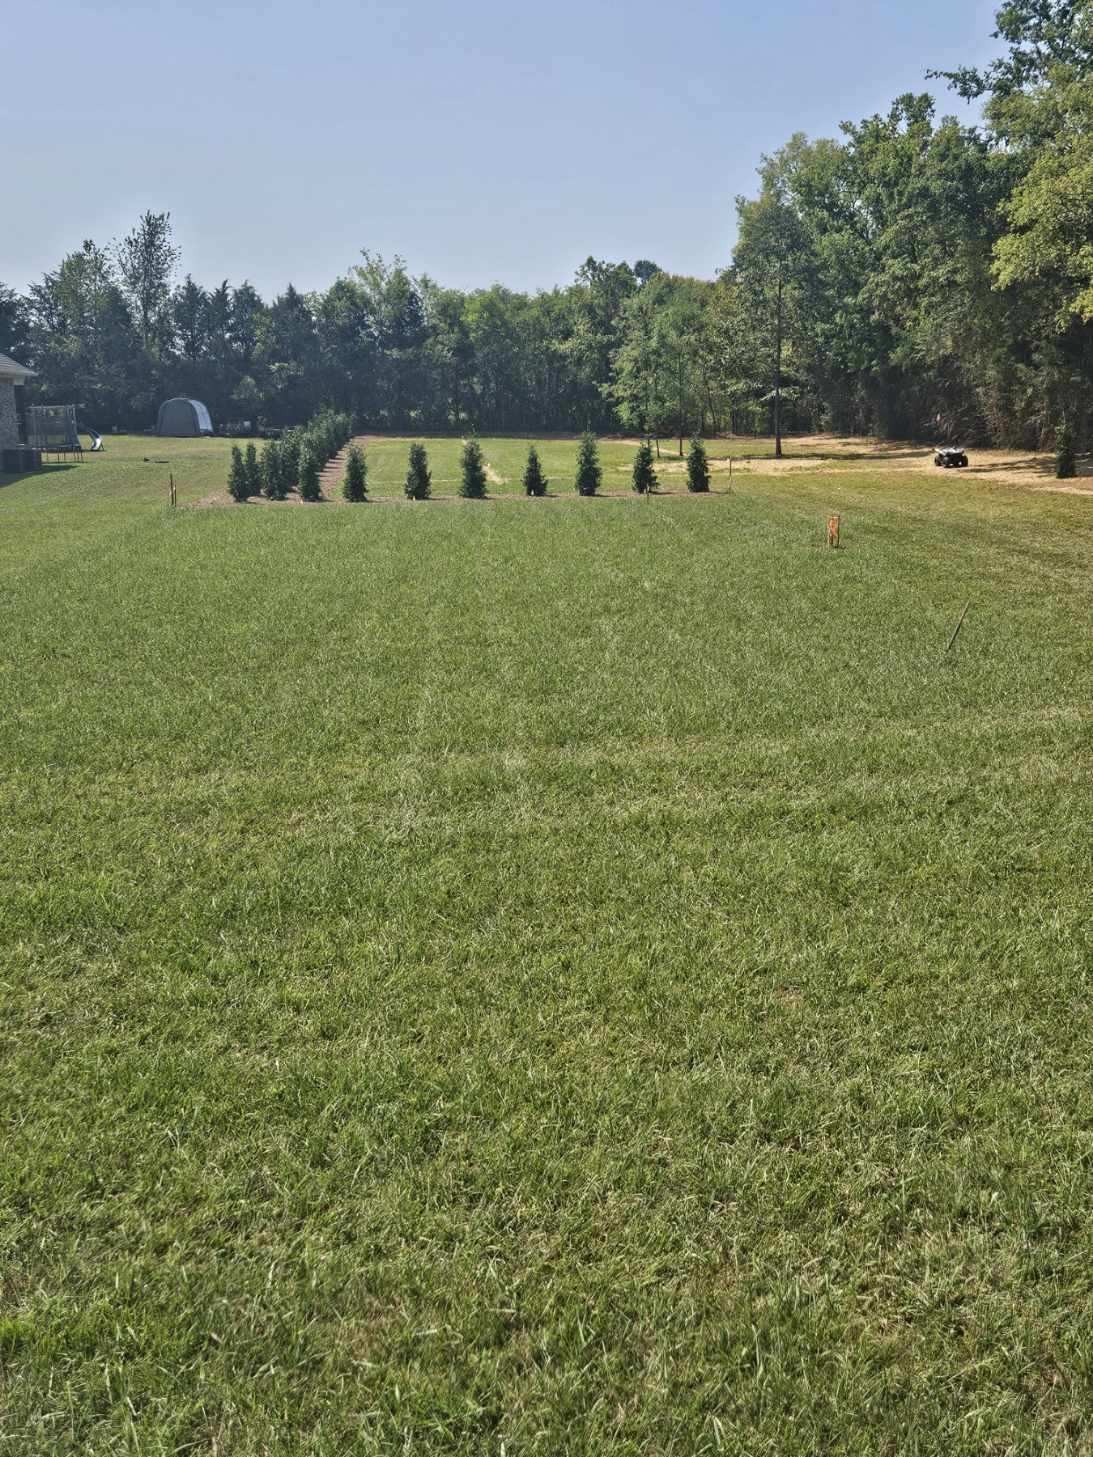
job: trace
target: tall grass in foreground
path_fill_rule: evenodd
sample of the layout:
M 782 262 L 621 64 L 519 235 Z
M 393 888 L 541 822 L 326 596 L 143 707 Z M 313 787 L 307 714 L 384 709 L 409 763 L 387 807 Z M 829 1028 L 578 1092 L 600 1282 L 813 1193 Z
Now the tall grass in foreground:
M 1089 681 L 1093 546 L 1082 501 L 879 474 L 743 480 L 732 497 L 551 503 L 444 510 L 173 512 L 164 510 L 157 466 L 118 454 L 98 476 L 87 466 L 0 489 L 4 775 L 0 779 L 0 979 L 3 1439 L 11 1453 L 567 1452 L 1081 1452 L 1093 1403 L 1091 1098 Z M 223 489 L 225 450 L 214 460 L 195 450 L 183 491 Z M 843 551 L 817 545 L 827 512 L 843 514 Z M 967 599 L 973 604 L 951 655 L 943 647 Z

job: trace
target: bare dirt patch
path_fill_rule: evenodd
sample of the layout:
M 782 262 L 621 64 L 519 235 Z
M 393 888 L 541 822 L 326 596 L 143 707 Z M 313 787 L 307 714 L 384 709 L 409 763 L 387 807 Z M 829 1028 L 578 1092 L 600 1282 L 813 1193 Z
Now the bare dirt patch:
M 733 459 L 731 465 L 732 473 L 779 474 L 803 471 L 822 473 L 859 469 L 877 469 L 946 475 L 951 473 L 934 465 L 934 448 L 909 442 L 883 442 L 843 436 L 815 435 L 788 437 L 784 443 L 785 455 L 780 459 L 756 456 Z M 999 482 L 1042 491 L 1093 495 L 1093 457 L 1079 460 L 1076 480 L 1064 483 L 1055 480 L 1054 458 L 1050 452 L 1027 452 L 1008 448 L 969 448 L 969 465 L 950 474 L 970 481 Z M 710 459 L 710 468 L 715 474 L 729 473 L 730 461 Z

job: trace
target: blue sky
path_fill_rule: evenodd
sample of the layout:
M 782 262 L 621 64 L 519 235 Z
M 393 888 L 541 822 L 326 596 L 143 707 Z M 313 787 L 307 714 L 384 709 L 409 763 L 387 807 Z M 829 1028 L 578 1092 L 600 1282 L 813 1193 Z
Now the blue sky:
M 13 0 L 4 20 L 4 185 L 0 200 L 0 281 L 22 288 L 88 236 L 103 244 L 124 233 L 143 209 L 170 210 L 185 267 L 204 283 L 248 278 L 268 297 L 290 280 L 305 289 L 326 286 L 368 247 L 453 286 L 547 287 L 568 281 L 586 256 L 653 259 L 665 268 L 711 277 L 729 258 L 734 232 L 734 197 L 753 189 L 758 159 L 800 129 L 811 136 L 835 134 L 839 122 L 883 110 L 900 91 L 927 89 L 925 68 L 981 60 L 992 53 L 993 3 L 947 0 L 878 5 L 859 0 L 749 0 L 745 3 L 558 0 L 543 7 L 474 0 L 456 6 L 437 0 L 311 0 L 247 4 L 140 0 Z M 970 120 L 975 112 L 948 95 L 942 107 Z

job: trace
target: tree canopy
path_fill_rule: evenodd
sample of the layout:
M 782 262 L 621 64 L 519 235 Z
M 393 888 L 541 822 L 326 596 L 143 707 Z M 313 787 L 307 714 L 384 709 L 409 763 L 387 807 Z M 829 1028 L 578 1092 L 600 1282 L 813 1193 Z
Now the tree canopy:
M 422 434 L 432 431 L 631 432 L 653 439 L 721 432 L 815 429 L 1031 445 L 1050 442 L 1064 415 L 1079 449 L 1087 443 L 1093 335 L 1093 19 L 1081 0 L 1012 0 L 998 11 L 996 36 L 1007 48 L 988 68 L 958 68 L 946 77 L 960 95 L 984 100 L 978 125 L 940 116 L 930 94 L 905 94 L 883 112 L 843 125 L 837 138 L 794 137 L 760 164 L 755 195 L 739 199 L 737 245 L 716 280 L 677 276 L 645 257 L 629 262 L 587 257 L 569 285 L 529 294 L 501 286 L 460 292 L 371 251 L 326 289 L 306 294 L 291 286 L 267 302 L 246 279 L 202 284 L 180 269 L 169 213 L 146 212 L 120 243 L 83 242 L 21 295 L 0 283 L 0 348 L 37 369 L 32 396 L 79 404 L 86 423 L 147 428 L 161 399 L 178 394 L 203 398 L 217 421 L 251 419 L 275 426 L 297 425 L 325 406 L 351 414 L 359 428 Z

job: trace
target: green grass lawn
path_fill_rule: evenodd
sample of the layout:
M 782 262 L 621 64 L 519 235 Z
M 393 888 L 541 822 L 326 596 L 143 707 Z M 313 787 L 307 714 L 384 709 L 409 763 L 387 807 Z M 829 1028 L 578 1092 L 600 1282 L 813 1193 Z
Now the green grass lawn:
M 0 1453 L 317 1457 L 353 1454 L 1084 1454 L 1093 1444 L 1093 1023 L 1091 1008 L 1093 527 L 1090 502 L 923 475 L 749 476 L 714 498 L 565 500 L 444 508 L 166 510 L 167 459 L 185 504 L 223 485 L 225 442 L 112 441 L 107 457 L 0 487 Z M 516 474 L 523 444 L 487 442 L 498 474 Z M 842 511 L 844 550 L 817 545 L 827 511 Z M 543 442 L 548 474 L 562 475 L 573 442 Z M 437 475 L 453 472 L 459 443 L 430 442 Z M 372 447 L 373 486 L 398 474 Z M 951 654 L 944 647 L 966 601 L 971 610 Z

